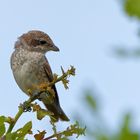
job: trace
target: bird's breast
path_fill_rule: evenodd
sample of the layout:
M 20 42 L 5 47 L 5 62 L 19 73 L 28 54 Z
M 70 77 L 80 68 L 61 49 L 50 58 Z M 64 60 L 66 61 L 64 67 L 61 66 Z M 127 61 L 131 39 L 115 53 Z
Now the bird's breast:
M 38 91 L 38 88 L 40 84 L 48 82 L 47 81 L 47 80 L 46 76 L 44 72 L 44 67 L 43 69 L 42 61 L 38 61 L 38 59 L 32 59 L 34 58 L 30 59 L 26 61 L 21 65 L 18 66 L 13 72 L 15 79 L 18 85 L 22 90 L 24 92 L 25 92 L 27 95 L 30 90 L 30 92 L 34 92 Z

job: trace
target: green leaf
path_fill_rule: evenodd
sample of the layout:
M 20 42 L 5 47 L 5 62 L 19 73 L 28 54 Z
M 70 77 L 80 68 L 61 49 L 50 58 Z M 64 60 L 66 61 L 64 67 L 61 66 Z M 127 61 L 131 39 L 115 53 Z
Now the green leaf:
M 96 110 L 96 102 L 92 96 L 90 95 L 86 95 L 86 100 L 87 102 L 92 108 Z
M 130 125 L 131 127 L 131 117 L 130 113 L 127 113 L 124 117 L 124 118 L 121 130 L 119 136 L 119 140 L 139 140 L 139 133 L 135 132 L 132 130 L 131 129 Z
M 63 84 L 65 88 L 66 89 L 70 88 L 68 86 L 69 82 L 70 81 L 65 78 L 63 78 L 62 81 Z
M 16 140 L 17 135 L 15 131 L 14 133 L 8 133 L 6 136 L 6 140 Z
M 91 108 L 92 108 L 93 111 L 97 111 L 98 107 L 97 105 L 96 98 L 94 96 L 94 92 L 91 90 L 87 89 L 86 91 L 85 89 L 85 98 L 87 105 Z
M 32 122 L 30 121 L 27 123 L 26 123 L 22 129 L 22 134 L 25 135 L 29 133 L 29 132 L 32 128 Z
M 85 133 L 86 127 L 82 128 L 80 127 L 78 122 L 76 120 L 76 123 L 70 126 L 64 131 L 63 132 L 61 135 L 67 136 L 65 137 L 71 136 L 75 134 L 77 135 L 76 138 L 77 138 L 81 135 L 85 135 Z
M 2 125 L 0 125 L 0 136 L 1 138 L 4 134 L 6 129 L 4 124 Z
M 32 127 L 32 122 L 30 121 L 27 123 L 26 123 L 22 129 L 22 135 L 26 135 L 27 134 L 31 131 Z
M 41 120 L 47 115 L 51 117 L 53 114 L 52 112 L 47 111 L 44 109 L 39 109 L 37 112 L 37 119 L 40 120 Z
M 4 116 L 0 116 L 0 136 L 1 138 L 4 134 L 6 129 L 5 126 L 4 121 L 5 123 L 5 117 Z
M 0 125 L 4 124 L 5 120 L 5 117 L 4 116 L 0 116 Z
M 140 18 L 140 0 L 124 0 L 124 9 L 129 16 L 133 16 L 138 18 L 139 20 Z
M 30 133 L 32 128 L 32 122 L 30 121 L 27 123 L 21 128 L 16 131 L 18 138 L 23 139 L 26 135 Z

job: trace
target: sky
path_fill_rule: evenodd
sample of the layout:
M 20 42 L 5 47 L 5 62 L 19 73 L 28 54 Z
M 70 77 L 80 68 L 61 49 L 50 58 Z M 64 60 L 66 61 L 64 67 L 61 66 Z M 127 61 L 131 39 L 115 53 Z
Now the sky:
M 69 90 L 64 89 L 61 83 L 57 84 L 61 105 L 68 116 L 72 119 L 73 113 L 83 110 L 81 99 L 84 89 L 89 88 L 93 89 L 96 88 L 99 93 L 98 98 L 100 99 L 102 114 L 107 122 L 110 126 L 110 128 L 116 128 L 118 125 L 123 113 L 130 111 L 134 113 L 137 128 L 140 124 L 140 115 L 139 106 L 140 90 L 139 85 L 140 81 L 139 74 L 140 68 L 139 59 L 122 59 L 116 58 L 113 54 L 113 48 L 118 45 L 123 45 L 130 49 L 132 49 L 139 45 L 139 40 L 137 36 L 138 23 L 127 17 L 123 11 L 121 5 L 118 1 L 109 0 L 105 1 L 101 0 L 71 0 L 67 1 L 63 0 L 56 1 L 54 0 L 42 0 L 38 1 L 32 0 L 28 0 L 20 1 L 16 0 L 10 1 L 6 0 L 0 2 L 0 15 L 1 19 L 0 28 L 0 61 L 1 67 L 0 71 L 1 75 L 0 82 L 1 87 L 0 102 L 0 115 L 10 116 L 14 116 L 17 111 L 19 104 L 28 99 L 28 98 L 18 87 L 14 80 L 10 66 L 10 57 L 14 49 L 14 43 L 20 35 L 34 29 L 40 30 L 48 33 L 60 50 L 59 53 L 50 52 L 46 55 L 50 63 L 54 73 L 61 74 L 60 66 L 63 66 L 65 70 L 71 65 L 76 66 L 76 76 L 70 78 Z M 41 121 L 36 121 L 34 113 L 27 113 L 21 117 L 16 127 L 23 125 L 26 122 L 32 120 L 35 125 L 36 129 L 48 128 L 48 119 L 46 118 Z

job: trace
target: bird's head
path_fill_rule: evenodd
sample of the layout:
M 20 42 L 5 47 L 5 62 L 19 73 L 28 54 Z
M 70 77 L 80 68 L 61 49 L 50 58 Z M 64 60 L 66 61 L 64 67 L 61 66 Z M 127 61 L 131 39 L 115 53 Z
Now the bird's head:
M 38 52 L 45 53 L 49 51 L 59 51 L 59 48 L 55 46 L 55 45 L 49 36 L 45 33 L 41 31 L 35 30 L 31 30 L 33 31 L 30 31 L 24 34 L 18 38 L 18 40 L 15 45 L 15 48 L 21 48 L 25 49 L 29 51 Z

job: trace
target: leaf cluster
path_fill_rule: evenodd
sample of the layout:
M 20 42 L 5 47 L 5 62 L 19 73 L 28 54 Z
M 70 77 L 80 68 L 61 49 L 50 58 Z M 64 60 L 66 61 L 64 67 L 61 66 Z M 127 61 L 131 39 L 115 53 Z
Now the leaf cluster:
M 53 114 L 53 113 L 46 110 L 40 107 L 37 103 L 33 103 L 35 100 L 40 98 L 41 94 L 45 91 L 49 91 L 49 93 L 51 93 L 50 97 L 52 97 L 54 96 L 53 91 L 51 88 L 55 83 L 62 81 L 63 85 L 67 90 L 69 81 L 68 79 L 70 75 L 74 76 L 75 74 L 75 69 L 72 65 L 70 69 L 69 69 L 65 72 L 63 68 L 61 67 L 62 72 L 62 76 L 58 76 L 56 73 L 54 76 L 54 78 L 52 82 L 45 84 L 39 85 L 40 89 L 40 92 L 34 96 L 32 96 L 26 101 L 22 104 L 20 104 L 19 109 L 17 113 L 14 118 L 10 117 L 0 116 L 0 140 L 26 140 L 27 135 L 31 135 L 33 136 L 35 140 L 51 140 L 54 138 L 61 140 L 67 139 L 68 140 L 68 137 L 75 135 L 77 135 L 76 139 L 77 138 L 81 135 L 84 135 L 85 133 L 85 128 L 82 128 L 80 127 L 78 122 L 77 122 L 74 124 L 67 127 L 66 130 L 60 132 L 58 131 L 54 121 Z M 47 116 L 50 117 L 50 125 L 52 125 L 52 130 L 53 134 L 52 135 L 47 137 L 46 134 L 47 133 L 46 130 L 38 131 L 38 133 L 34 134 L 33 135 L 32 128 L 32 121 L 27 122 L 25 125 L 17 130 L 13 131 L 13 129 L 20 117 L 25 111 L 36 112 L 36 117 L 38 120 L 42 120 L 43 118 Z M 6 130 L 6 122 L 9 126 Z M 29 92 L 31 92 L 30 89 Z

